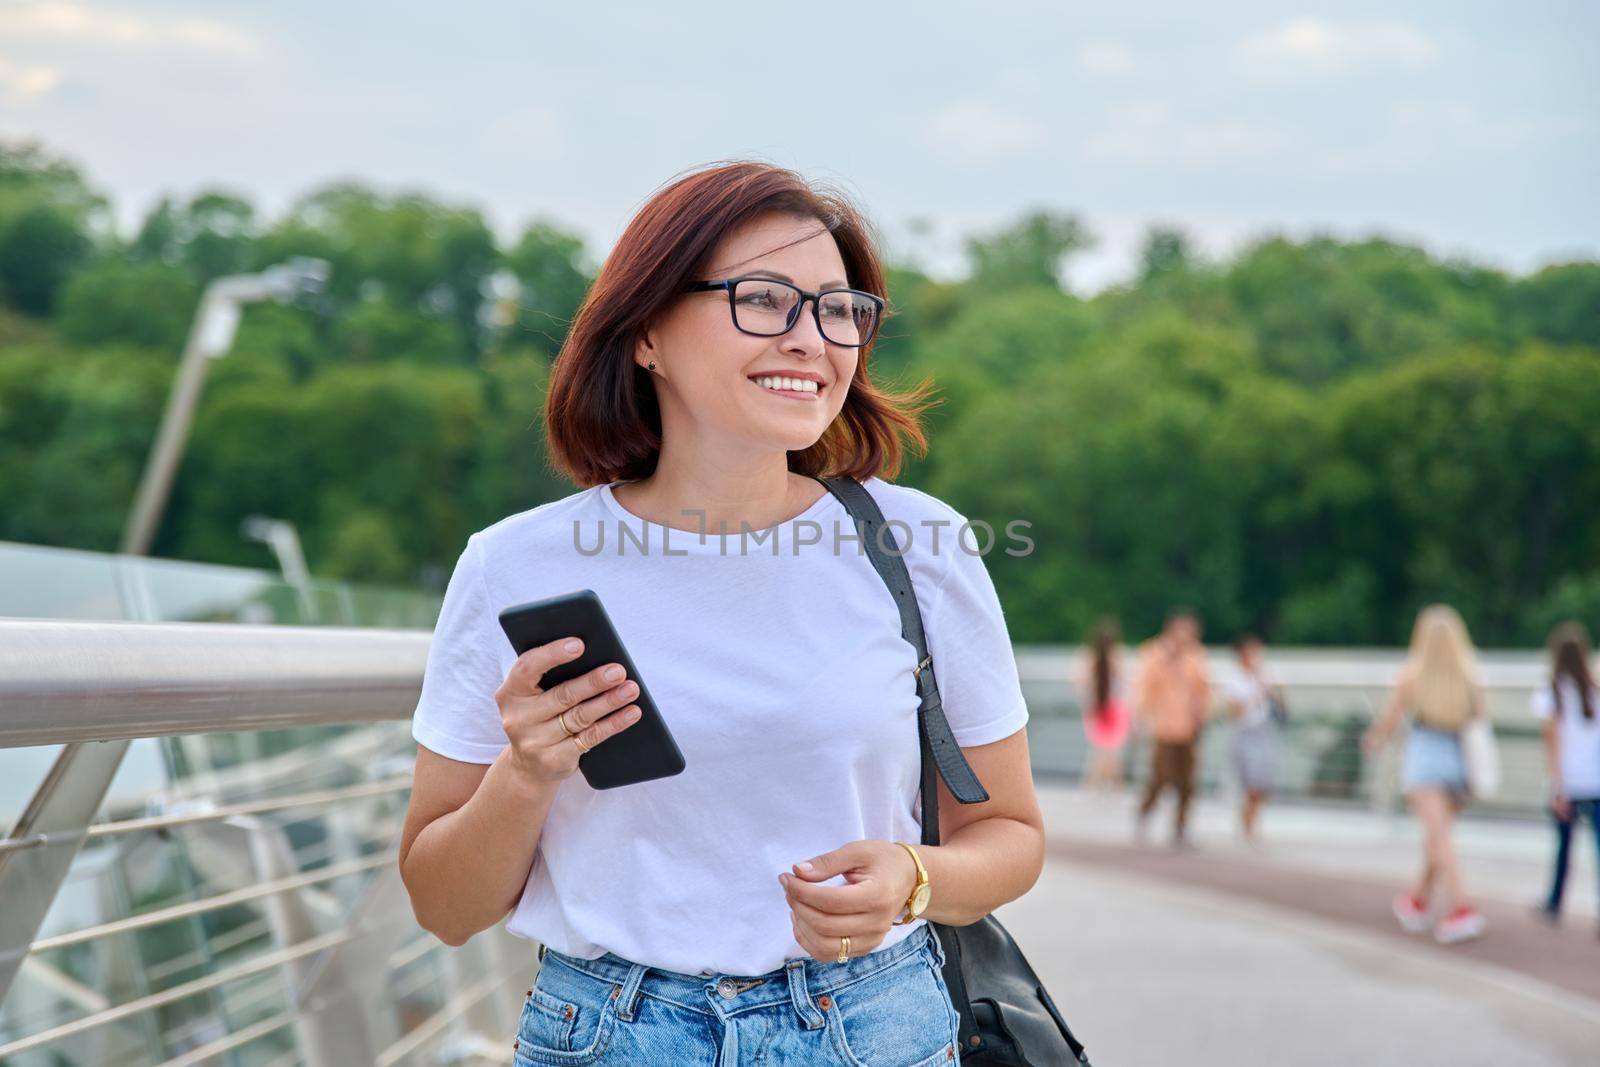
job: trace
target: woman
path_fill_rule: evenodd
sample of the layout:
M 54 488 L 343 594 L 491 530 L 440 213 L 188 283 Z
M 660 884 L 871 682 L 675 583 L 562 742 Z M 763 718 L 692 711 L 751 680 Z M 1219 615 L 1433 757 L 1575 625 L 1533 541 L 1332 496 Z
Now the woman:
M 1534 691 L 1531 701 L 1532 714 L 1542 720 L 1545 749 L 1551 784 L 1551 809 L 1557 832 L 1557 847 L 1551 889 L 1541 910 L 1552 922 L 1559 917 L 1567 877 L 1573 828 L 1580 816 L 1587 816 L 1594 831 L 1597 853 L 1600 857 L 1600 687 L 1596 687 L 1590 667 L 1588 635 L 1582 624 L 1574 621 L 1557 627 L 1550 638 L 1553 666 L 1550 684 Z
M 1422 932 L 1432 925 L 1435 939 L 1448 944 L 1482 936 L 1486 920 L 1465 894 L 1454 838 L 1454 820 L 1469 796 L 1460 732 L 1472 717 L 1486 713 L 1474 648 L 1460 615 L 1447 604 L 1425 607 L 1416 618 L 1407 661 L 1382 713 L 1363 736 L 1363 748 L 1369 757 L 1375 755 L 1392 735 L 1407 709 L 1413 719 L 1402 762 L 1401 786 L 1424 829 L 1423 870 L 1414 890 L 1397 895 L 1392 906 L 1399 923 L 1409 932 Z M 1435 924 L 1430 910 L 1433 888 L 1442 882 L 1446 909 Z
M 1257 636 L 1247 635 L 1236 642 L 1237 674 L 1228 691 L 1228 707 L 1235 725 L 1234 746 L 1235 763 L 1243 794 L 1240 816 L 1242 834 L 1247 841 L 1256 841 L 1259 810 L 1275 788 L 1275 779 L 1278 724 L 1274 720 L 1272 707 L 1282 708 L 1285 703 L 1282 688 L 1269 679 L 1263 661 L 1264 645 Z
M 1096 625 L 1088 653 L 1078 672 L 1085 711 L 1083 718 L 1086 738 L 1090 748 L 1090 766 L 1083 783 L 1086 789 L 1118 790 L 1122 784 L 1122 752 L 1129 733 L 1131 718 L 1123 692 L 1122 666 L 1117 624 L 1111 619 L 1102 619 Z
M 848 201 L 773 165 L 734 161 L 688 174 L 654 195 L 631 221 L 599 273 L 552 368 L 545 420 L 552 462 L 584 490 L 481 528 L 469 538 L 448 585 L 412 727 L 420 746 L 399 863 L 419 923 L 453 945 L 511 915 L 507 929 L 545 946 L 514 1045 L 518 1064 L 709 1064 L 767 1055 L 772 1062 L 944 1064 L 957 1060 L 958 1020 L 941 972 L 945 954 L 927 922 L 969 924 L 1030 889 L 1043 869 L 1043 828 L 1028 761 L 1025 706 L 998 597 L 957 511 L 926 493 L 894 484 L 904 437 L 921 449 L 921 396 L 884 393 L 867 373 L 885 279 L 867 224 Z M 613 663 L 545 691 L 543 672 L 580 654 L 560 640 L 515 657 L 495 618 L 503 607 L 584 587 L 599 594 L 686 758 L 680 775 L 597 792 L 576 771 L 580 755 L 636 722 L 635 684 Z M 991 799 L 962 806 L 940 780 L 942 845 L 921 847 L 916 662 L 897 609 L 841 503 L 812 476 L 855 476 L 897 526 L 952 733 Z M 925 876 L 932 898 L 919 916 L 908 904 Z

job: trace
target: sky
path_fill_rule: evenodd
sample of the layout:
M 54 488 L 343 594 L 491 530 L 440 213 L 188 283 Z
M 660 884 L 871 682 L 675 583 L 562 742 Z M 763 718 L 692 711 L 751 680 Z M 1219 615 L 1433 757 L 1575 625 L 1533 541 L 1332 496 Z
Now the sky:
M 865 207 L 894 255 L 946 276 L 962 269 L 962 235 L 995 229 L 1036 208 L 1079 214 L 1098 241 L 1068 265 L 1069 285 L 1086 294 L 1129 275 L 1148 226 L 1178 225 L 1206 256 L 1222 256 L 1265 234 L 1383 235 L 1523 274 L 1549 262 L 1600 256 L 1600 2 L 1308 3 L 844 3 L 588 4 L 366 2 L 45 2 L 0 0 L 0 139 L 35 139 L 84 168 L 129 230 L 160 197 L 222 187 L 248 196 L 270 219 L 318 185 L 346 178 L 480 208 L 502 236 L 539 217 L 583 235 L 598 263 L 637 208 L 678 173 L 725 158 L 762 158 L 840 187 Z

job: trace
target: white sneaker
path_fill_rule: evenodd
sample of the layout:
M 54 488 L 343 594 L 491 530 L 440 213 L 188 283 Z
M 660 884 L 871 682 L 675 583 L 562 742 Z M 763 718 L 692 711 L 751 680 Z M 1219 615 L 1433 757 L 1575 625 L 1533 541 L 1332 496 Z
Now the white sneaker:
M 1420 933 L 1426 931 L 1430 924 L 1430 914 L 1426 905 L 1418 902 L 1411 894 L 1403 892 L 1395 897 L 1392 903 L 1392 910 L 1403 929 L 1410 933 Z
M 1434 930 L 1434 939 L 1442 944 L 1452 944 L 1482 936 L 1487 923 L 1479 911 L 1467 904 L 1456 909 L 1437 924 Z

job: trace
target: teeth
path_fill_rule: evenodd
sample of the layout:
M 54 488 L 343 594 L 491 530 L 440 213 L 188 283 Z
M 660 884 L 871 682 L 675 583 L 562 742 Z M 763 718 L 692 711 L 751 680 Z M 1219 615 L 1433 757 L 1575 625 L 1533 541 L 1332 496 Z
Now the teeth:
M 780 389 L 813 393 L 818 392 L 818 384 L 814 381 L 777 376 L 765 376 L 752 379 L 758 384 L 765 388 Z

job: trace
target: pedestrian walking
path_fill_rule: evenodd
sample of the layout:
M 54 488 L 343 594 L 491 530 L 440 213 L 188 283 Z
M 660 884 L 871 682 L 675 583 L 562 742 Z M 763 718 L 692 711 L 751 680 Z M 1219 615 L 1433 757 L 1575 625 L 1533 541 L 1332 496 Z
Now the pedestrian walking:
M 1600 860 L 1600 687 L 1596 686 L 1591 665 L 1589 637 L 1581 623 L 1574 621 L 1557 626 L 1550 638 L 1552 665 L 1550 683 L 1533 691 L 1530 711 L 1543 725 L 1543 740 L 1550 785 L 1550 809 L 1556 831 L 1556 849 L 1549 893 L 1541 907 L 1543 915 L 1553 921 L 1560 916 L 1568 877 L 1572 839 L 1578 822 L 1586 817 L 1594 836 L 1597 860 Z
M 1265 647 L 1259 637 L 1248 633 L 1236 642 L 1236 673 L 1227 690 L 1227 704 L 1234 724 L 1233 755 L 1242 793 L 1240 816 L 1240 831 L 1247 841 L 1257 841 L 1257 826 L 1260 810 L 1276 787 L 1276 767 L 1279 729 L 1287 711 L 1283 690 L 1269 673 L 1264 659 Z
M 1083 782 L 1086 789 L 1100 791 L 1115 791 L 1121 788 L 1123 751 L 1131 728 L 1131 715 L 1125 697 L 1118 626 L 1113 619 L 1102 619 L 1096 624 L 1091 643 L 1078 670 L 1084 729 L 1089 752 L 1088 769 Z
M 1177 798 L 1172 844 L 1180 848 L 1189 845 L 1187 826 L 1196 770 L 1198 739 L 1210 710 L 1210 689 L 1199 618 L 1193 610 L 1180 608 L 1170 613 L 1160 634 L 1141 644 L 1134 688 L 1134 712 L 1143 729 L 1154 739 L 1150 773 L 1137 815 L 1136 839 L 1145 840 L 1148 819 L 1162 792 L 1171 787 Z
M 1455 821 L 1470 798 L 1461 734 L 1471 720 L 1486 713 L 1475 650 L 1462 617 L 1449 605 L 1436 604 L 1425 608 L 1417 615 L 1407 659 L 1381 714 L 1363 736 L 1363 750 L 1369 757 L 1377 754 L 1408 715 L 1411 721 L 1402 761 L 1401 786 L 1423 829 L 1422 871 L 1413 888 L 1395 897 L 1391 907 L 1405 931 L 1418 933 L 1430 930 L 1440 943 L 1452 943 L 1482 936 L 1487 921 L 1466 894 L 1455 839 Z M 1436 890 L 1441 891 L 1443 906 L 1435 909 Z

